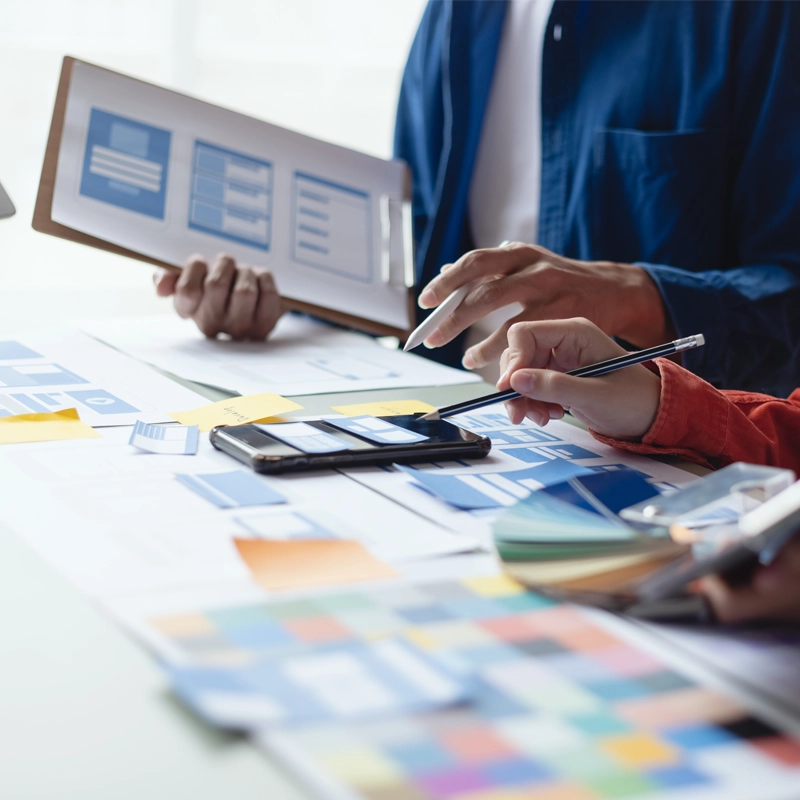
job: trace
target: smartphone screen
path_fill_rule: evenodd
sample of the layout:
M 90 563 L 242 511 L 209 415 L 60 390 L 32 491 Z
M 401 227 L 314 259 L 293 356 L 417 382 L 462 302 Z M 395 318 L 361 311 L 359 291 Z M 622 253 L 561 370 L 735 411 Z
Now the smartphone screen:
M 213 446 L 246 463 L 259 472 L 274 473 L 341 466 L 372 465 L 421 462 L 440 459 L 481 458 L 489 453 L 491 444 L 488 438 L 460 428 L 446 420 L 424 420 L 419 414 L 381 418 L 401 428 L 426 436 L 427 440 L 408 444 L 379 445 L 330 425 L 323 420 L 303 420 L 307 424 L 341 442 L 343 449 L 337 452 L 316 454 L 304 452 L 272 436 L 256 424 L 251 425 L 215 428 L 211 433 L 210 440 Z

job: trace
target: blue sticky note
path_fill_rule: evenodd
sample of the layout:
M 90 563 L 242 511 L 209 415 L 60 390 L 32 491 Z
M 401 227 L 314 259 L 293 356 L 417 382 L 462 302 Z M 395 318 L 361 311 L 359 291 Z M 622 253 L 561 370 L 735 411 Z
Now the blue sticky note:
M 320 453 L 339 452 L 350 448 L 349 444 L 306 423 L 292 423 L 260 424 L 256 426 L 269 435 L 305 453 Z
M 359 437 L 378 444 L 391 445 L 406 444 L 429 440 L 429 437 L 396 425 L 383 419 L 368 415 L 338 419 L 325 419 L 326 424 L 342 429 Z
M 186 486 L 221 508 L 275 504 L 286 502 L 286 498 L 268 485 L 260 478 L 253 474 L 239 470 L 234 470 L 229 472 L 192 474 L 176 473 L 175 477 Z

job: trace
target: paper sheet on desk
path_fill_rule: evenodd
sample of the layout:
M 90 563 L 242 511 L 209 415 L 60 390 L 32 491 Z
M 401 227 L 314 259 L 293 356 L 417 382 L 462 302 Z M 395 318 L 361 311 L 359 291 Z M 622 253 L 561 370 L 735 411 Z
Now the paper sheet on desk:
M 13 337 L 0 337 L 0 416 L 61 411 L 68 408 L 77 408 L 83 422 L 94 427 L 132 425 L 139 420 L 149 423 L 171 421 L 166 413 L 176 408 L 197 406 L 205 399 L 152 369 L 76 330 L 69 328 L 54 328 L 21 334 Z
M 3 488 L 0 519 L 50 563 L 91 596 L 105 598 L 126 592 L 151 591 L 160 588 L 243 582 L 250 585 L 249 575 L 233 544 L 234 536 L 282 539 L 322 537 L 357 540 L 390 566 L 474 550 L 478 543 L 471 535 L 443 528 L 338 473 L 326 471 L 292 476 L 256 477 L 288 500 L 284 504 L 268 507 L 219 509 L 175 480 L 174 474 L 190 470 L 196 474 L 230 471 L 236 463 L 212 447 L 205 436 L 200 438 L 197 456 L 146 454 L 129 446 L 130 428 L 109 428 L 96 440 L 3 446 L 0 450 L 0 484 Z
M 463 476 L 474 484 L 477 478 L 485 491 L 487 482 L 480 476 L 493 473 L 542 469 L 544 473 L 566 469 L 584 469 L 597 472 L 631 469 L 638 471 L 657 488 L 667 490 L 694 480 L 695 476 L 681 469 L 644 457 L 623 453 L 595 440 L 587 431 L 563 421 L 553 421 L 543 429 L 528 421 L 518 426 L 512 425 L 502 405 L 498 405 L 481 411 L 457 416 L 452 419 L 455 424 L 487 436 L 492 440 L 493 448 L 488 457 L 477 460 L 415 466 L 437 476 Z M 453 507 L 440 498 L 421 490 L 410 475 L 398 469 L 358 468 L 345 470 L 353 479 L 451 530 L 467 533 L 487 546 L 492 544 L 491 523 L 500 512 L 499 506 L 514 502 L 508 490 L 503 504 L 488 499 L 481 510 L 466 511 Z
M 74 321 L 85 331 L 119 350 L 185 379 L 244 394 L 272 391 L 285 395 L 308 395 L 350 391 L 453 385 L 480 381 L 479 377 L 466 371 L 449 368 L 424 358 L 383 347 L 371 337 L 346 331 L 298 315 L 284 315 L 266 342 L 235 342 L 224 339 L 208 340 L 193 322 L 172 315 Z

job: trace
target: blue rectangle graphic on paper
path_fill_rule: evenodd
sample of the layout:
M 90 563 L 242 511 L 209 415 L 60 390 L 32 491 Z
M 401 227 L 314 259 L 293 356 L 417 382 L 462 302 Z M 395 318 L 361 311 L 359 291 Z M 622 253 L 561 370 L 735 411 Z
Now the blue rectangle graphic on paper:
M 269 162 L 198 140 L 195 144 L 192 162 L 188 224 L 189 228 L 266 251 L 270 250 L 271 240 L 273 184 L 273 164 Z
M 10 340 L 0 341 L 0 360 L 9 360 L 41 358 L 41 355 L 19 342 Z
M 164 220 L 171 140 L 172 132 L 142 122 L 107 112 L 97 108 L 91 109 L 79 194 L 107 204 L 158 219 Z
M 238 470 L 216 473 L 192 474 L 176 473 L 175 477 L 186 486 L 221 508 L 286 503 L 286 498 L 272 488 L 262 479 L 253 474 Z
M 399 465 L 394 466 L 410 475 L 421 487 L 455 507 L 464 510 L 488 509 L 509 506 L 526 497 L 533 491 L 568 479 L 575 476 L 593 474 L 590 470 L 562 459 L 526 469 L 494 473 L 464 474 L 441 474 L 436 471 L 415 469 Z
M 408 444 L 430 440 L 427 436 L 396 425 L 383 419 L 367 415 L 340 419 L 329 419 L 324 422 L 329 425 L 349 432 L 374 443 L 386 445 Z
M 419 712 L 458 703 L 468 696 L 467 682 L 457 679 L 417 648 L 405 641 L 392 639 L 371 643 L 349 643 L 295 653 L 284 658 L 264 659 L 245 666 L 229 668 L 199 667 L 173 667 L 169 670 L 175 691 L 204 718 L 219 726 L 241 730 L 256 729 L 274 724 L 316 719 L 356 719 L 403 712 Z
M 145 451 L 158 454 L 187 455 L 195 455 L 198 447 L 199 431 L 199 426 L 161 425 L 147 424 L 138 419 L 134 426 L 129 443 L 131 445 Z
M 8 387 L 12 388 L 23 387 L 72 385 L 89 383 L 88 381 L 60 365 L 51 363 L 43 364 L 8 366 L 0 366 L 0 387 Z
M 91 390 L 70 391 L 64 392 L 67 396 L 86 406 L 96 413 L 103 415 L 112 415 L 138 412 L 140 410 L 129 403 L 102 389 L 89 389 Z
M 294 261 L 362 282 L 371 283 L 373 274 L 371 197 L 367 192 L 305 173 L 295 172 L 293 182 L 293 228 L 292 257 Z
M 316 454 L 338 452 L 350 449 L 350 444 L 306 423 L 276 423 L 274 424 L 260 424 L 256 426 L 269 435 L 305 453 Z
M 295 512 L 265 513 L 236 517 L 236 522 L 251 534 L 267 540 L 328 540 L 341 538 L 314 520 L 303 514 Z

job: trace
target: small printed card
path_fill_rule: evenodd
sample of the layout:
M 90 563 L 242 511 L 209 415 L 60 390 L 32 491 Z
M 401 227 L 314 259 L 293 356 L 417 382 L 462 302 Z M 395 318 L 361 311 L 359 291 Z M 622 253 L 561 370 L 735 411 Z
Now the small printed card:
M 385 445 L 405 444 L 429 440 L 429 437 L 419 433 L 411 431 L 382 419 L 367 415 L 355 417 L 336 419 L 325 419 L 326 423 L 374 443 Z
M 234 470 L 229 472 L 192 474 L 176 473 L 175 477 L 186 486 L 221 508 L 275 504 L 286 502 L 286 498 L 272 488 L 261 478 L 253 474 L 239 470 Z
M 148 424 L 137 420 L 133 429 L 129 444 L 147 452 L 159 454 L 186 455 L 195 455 L 198 448 L 198 425 L 189 426 L 163 425 Z
M 303 452 L 313 454 L 337 452 L 351 449 L 347 443 L 306 423 L 299 422 L 295 423 L 260 424 L 256 426 L 273 437 Z

